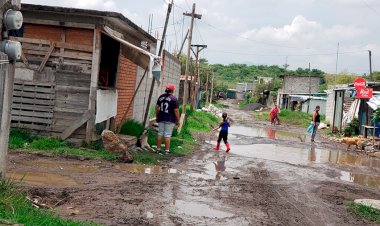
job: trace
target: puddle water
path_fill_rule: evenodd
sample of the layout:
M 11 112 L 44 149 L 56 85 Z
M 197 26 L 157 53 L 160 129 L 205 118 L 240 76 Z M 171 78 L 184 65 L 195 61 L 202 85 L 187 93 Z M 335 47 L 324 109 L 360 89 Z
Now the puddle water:
M 380 176 L 377 176 L 362 174 L 353 173 L 345 171 L 341 171 L 340 181 L 341 180 L 346 181 L 371 187 L 380 188 Z
M 233 214 L 213 209 L 208 205 L 194 202 L 187 202 L 180 200 L 176 200 L 175 203 L 175 207 L 183 214 L 195 217 L 199 217 L 218 218 L 228 218 L 234 216 Z
M 90 173 L 94 172 L 98 170 L 98 167 L 91 165 L 76 164 L 70 163 L 59 163 L 55 161 L 41 161 L 37 160 L 39 161 L 31 161 L 23 164 L 30 166 L 41 168 L 58 169 L 62 170 L 66 172 L 81 173 Z
M 79 185 L 79 182 L 69 177 L 56 174 L 45 173 L 41 173 L 19 172 L 9 172 L 11 173 L 6 173 L 6 177 L 9 178 L 13 179 L 13 180 L 32 185 L 40 185 L 59 186 L 74 186 Z
M 126 171 L 130 173 L 152 174 L 176 174 L 178 173 L 177 169 L 161 167 L 157 166 L 150 166 L 138 164 L 118 164 L 117 167 L 122 170 Z
M 352 153 L 346 152 L 331 151 L 313 148 L 299 148 L 273 144 L 256 144 L 252 145 L 234 145 L 233 153 L 238 155 L 269 160 L 294 164 L 306 165 L 316 163 L 329 163 L 341 165 L 365 167 L 380 168 L 380 160 L 372 157 L 360 155 L 356 155 Z M 342 172 L 341 180 L 352 182 L 373 187 L 379 187 L 380 181 L 380 176 L 365 175 L 348 172 Z
M 239 155 L 248 157 L 259 158 L 269 160 L 294 164 L 308 164 L 313 162 L 318 163 L 331 163 L 344 165 L 359 166 L 364 166 L 369 167 L 380 168 L 380 161 L 379 159 L 367 156 L 357 155 L 347 152 L 330 151 L 326 150 L 312 148 L 310 149 L 301 148 L 285 146 L 276 144 L 256 144 L 252 145 L 233 145 L 233 153 Z
M 306 138 L 306 135 L 301 133 L 289 132 L 287 131 L 277 130 L 273 128 L 254 127 L 250 127 L 238 125 L 235 125 L 230 128 L 229 129 L 229 138 L 234 139 L 238 139 L 236 135 L 246 136 L 251 137 L 259 137 L 268 138 L 276 140 L 284 140 L 301 142 L 305 142 Z

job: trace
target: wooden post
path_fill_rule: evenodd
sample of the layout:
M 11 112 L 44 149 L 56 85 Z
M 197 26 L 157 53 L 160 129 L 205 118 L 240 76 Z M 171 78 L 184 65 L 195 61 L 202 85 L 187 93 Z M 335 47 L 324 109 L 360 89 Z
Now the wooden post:
M 186 108 L 188 97 L 188 78 L 189 74 L 190 60 L 192 37 L 194 23 L 194 19 L 196 18 L 201 19 L 202 15 L 198 14 L 195 13 L 196 4 L 194 3 L 193 2 L 192 12 L 190 13 L 185 13 L 182 15 L 186 16 L 190 16 L 191 18 L 191 22 L 189 31 L 188 42 L 187 58 L 186 65 L 185 73 L 184 90 L 183 97 L 182 114 L 186 114 Z
M 148 98 L 147 105 L 145 111 L 144 120 L 143 122 L 144 128 L 147 124 L 150 111 L 152 97 L 154 89 L 155 82 L 155 78 L 153 76 L 150 88 L 150 92 Z M 173 2 L 168 5 L 168 9 L 163 33 L 159 49 L 158 56 L 161 56 L 163 50 L 165 37 L 166 37 L 166 33 L 170 15 L 172 9 L 173 3 Z
M 206 85 L 205 89 L 206 93 L 205 100 L 205 104 L 207 107 L 208 99 L 208 84 L 209 76 L 209 72 L 208 69 L 206 73 L 207 73 L 206 77 L 207 75 L 206 80 Z
M 8 64 L 8 57 L 4 54 L 0 52 L 0 86 L 1 84 L 0 90 L 1 94 L 0 105 L 2 105 L 0 115 L 0 177 L 4 177 L 6 172 L 6 167 L 8 147 L 9 134 L 10 130 L 11 114 L 11 109 L 13 93 L 14 73 L 14 63 Z
M 194 80 L 192 84 L 192 89 L 191 102 L 192 100 L 191 106 L 191 110 L 198 107 L 197 106 L 198 99 L 197 96 L 198 96 L 196 90 L 197 92 L 197 84 L 200 85 L 200 62 L 199 55 L 202 50 L 208 47 L 206 46 L 208 45 L 191 45 L 191 47 L 196 47 L 196 51 L 192 50 L 196 58 L 196 70 L 197 72 L 195 73 L 196 75 Z
M 99 71 L 101 52 L 101 33 L 98 27 L 94 29 L 93 45 L 93 49 L 91 79 L 90 90 L 89 99 L 89 103 L 88 110 L 93 113 L 91 117 L 87 122 L 86 133 L 86 142 L 88 142 L 92 141 L 95 129 L 96 105 L 98 83 Z
M 214 82 L 214 75 L 212 75 L 211 83 L 210 98 L 210 104 L 212 104 L 213 92 L 213 90 L 214 86 L 213 88 Z

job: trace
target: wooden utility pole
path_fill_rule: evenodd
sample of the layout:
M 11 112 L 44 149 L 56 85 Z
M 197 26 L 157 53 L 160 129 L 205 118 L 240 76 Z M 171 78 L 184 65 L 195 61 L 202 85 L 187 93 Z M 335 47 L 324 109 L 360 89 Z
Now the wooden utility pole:
M 373 80 L 372 75 L 372 54 L 371 50 L 368 50 L 369 54 L 369 60 L 370 74 L 370 79 Z
M 6 163 L 8 148 L 8 144 L 10 128 L 11 114 L 12 95 L 13 91 L 14 73 L 14 64 L 8 64 L 8 58 L 6 54 L 0 53 L 0 96 L 1 97 L 0 102 L 1 106 L 0 119 L 0 178 L 5 176 L 6 168 Z
M 214 84 L 214 75 L 212 75 L 211 83 L 210 98 L 210 104 L 212 104 L 213 94 L 213 90 L 214 86 L 213 88 Z
M 185 16 L 189 16 L 191 17 L 191 21 L 188 38 L 188 44 L 187 57 L 185 73 L 184 90 L 183 97 L 182 114 L 185 114 L 186 112 L 186 108 L 188 97 L 188 77 L 190 73 L 189 74 L 190 60 L 191 48 L 193 28 L 195 18 L 200 19 L 201 19 L 202 15 L 198 14 L 195 13 L 196 5 L 197 4 L 193 3 L 192 12 L 190 13 L 186 13 L 182 14 Z
M 184 45 L 187 39 L 189 33 L 189 29 L 188 29 L 184 39 L 179 50 L 178 55 L 177 53 L 177 58 L 180 59 Z
M 191 47 L 194 47 L 197 49 L 194 52 L 193 48 L 191 48 L 191 49 L 194 54 L 196 58 L 196 62 L 197 70 L 196 76 L 193 83 L 192 84 L 191 100 L 192 102 L 191 106 L 191 110 L 194 110 L 192 109 L 197 108 L 197 96 L 196 92 L 197 90 L 197 86 L 200 86 L 200 63 L 199 54 L 203 49 L 207 48 L 207 45 L 191 45 Z
M 160 56 L 161 56 L 164 44 L 164 42 L 166 35 L 167 28 L 173 4 L 173 0 L 168 6 L 168 10 L 167 12 L 165 24 L 161 40 L 159 51 L 157 55 Z M 152 79 L 149 96 L 148 99 L 147 106 L 146 106 L 144 118 L 143 124 L 145 127 L 148 119 L 151 102 L 154 89 L 155 82 L 155 78 L 153 77 Z
M 206 93 L 205 102 L 206 100 L 205 104 L 207 107 L 208 99 L 208 90 L 209 76 L 209 72 L 207 69 L 206 76 L 206 85 L 205 89 Z

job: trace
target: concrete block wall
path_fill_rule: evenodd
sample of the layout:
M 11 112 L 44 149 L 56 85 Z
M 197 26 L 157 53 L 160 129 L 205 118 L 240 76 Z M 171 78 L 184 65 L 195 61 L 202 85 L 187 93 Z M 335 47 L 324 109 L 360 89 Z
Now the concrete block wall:
M 335 102 L 335 92 L 333 90 L 329 90 L 328 93 L 326 104 L 326 121 L 329 121 L 331 124 L 333 121 L 334 114 Z
M 123 117 L 128 107 L 131 102 L 135 89 L 136 76 L 137 72 L 137 65 L 120 54 L 119 57 L 119 63 L 117 83 L 118 94 L 117 109 L 117 114 L 115 120 L 116 127 L 125 119 Z M 126 118 L 132 118 L 134 110 L 133 105 L 128 112 Z
M 303 93 L 305 94 L 310 92 L 313 93 L 318 93 L 320 92 L 319 88 L 320 84 L 320 79 L 319 77 L 315 77 L 301 76 L 285 76 L 284 78 L 283 93 L 289 94 L 292 93 Z
M 179 90 L 180 76 L 181 68 L 180 61 L 172 55 L 166 51 L 164 51 L 163 67 L 161 77 L 161 84 L 155 83 L 150 109 L 148 109 L 149 113 L 150 113 L 152 107 L 154 107 L 158 98 L 165 90 L 167 84 L 170 83 L 174 84 L 176 87 L 174 94 L 178 98 Z M 150 89 L 152 80 L 147 74 L 141 84 L 140 88 L 135 97 L 134 104 L 133 119 L 143 123 L 146 108 L 149 96 Z M 145 69 L 138 67 L 137 68 L 135 85 L 136 89 L 140 81 L 144 74 Z
M 133 108 L 134 108 L 133 114 L 133 118 L 137 121 L 142 123 L 144 119 L 146 106 L 148 101 L 149 94 L 152 80 L 148 75 L 145 75 L 144 79 L 141 84 L 139 90 L 136 95 Z M 146 70 L 138 66 L 137 69 L 136 73 L 135 90 L 144 74 L 145 71 Z M 156 103 L 156 96 L 154 91 L 152 98 L 151 105 Z M 155 83 L 155 89 L 157 89 L 156 86 L 157 86 Z

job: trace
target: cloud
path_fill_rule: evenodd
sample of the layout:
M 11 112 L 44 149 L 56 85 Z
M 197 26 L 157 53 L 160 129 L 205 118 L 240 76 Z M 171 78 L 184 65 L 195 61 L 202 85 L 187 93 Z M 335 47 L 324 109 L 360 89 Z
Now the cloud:
M 369 34 L 368 29 L 361 27 L 337 25 L 327 28 L 316 21 L 307 20 L 303 15 L 297 15 L 289 25 L 285 25 L 282 27 L 264 26 L 266 27 L 252 29 L 244 32 L 240 35 L 242 38 L 282 44 L 278 42 L 301 45 L 305 47 L 307 46 L 311 47 L 316 46 L 315 44 L 323 41 L 336 43 L 340 41 L 350 41 L 359 37 L 365 36 Z

